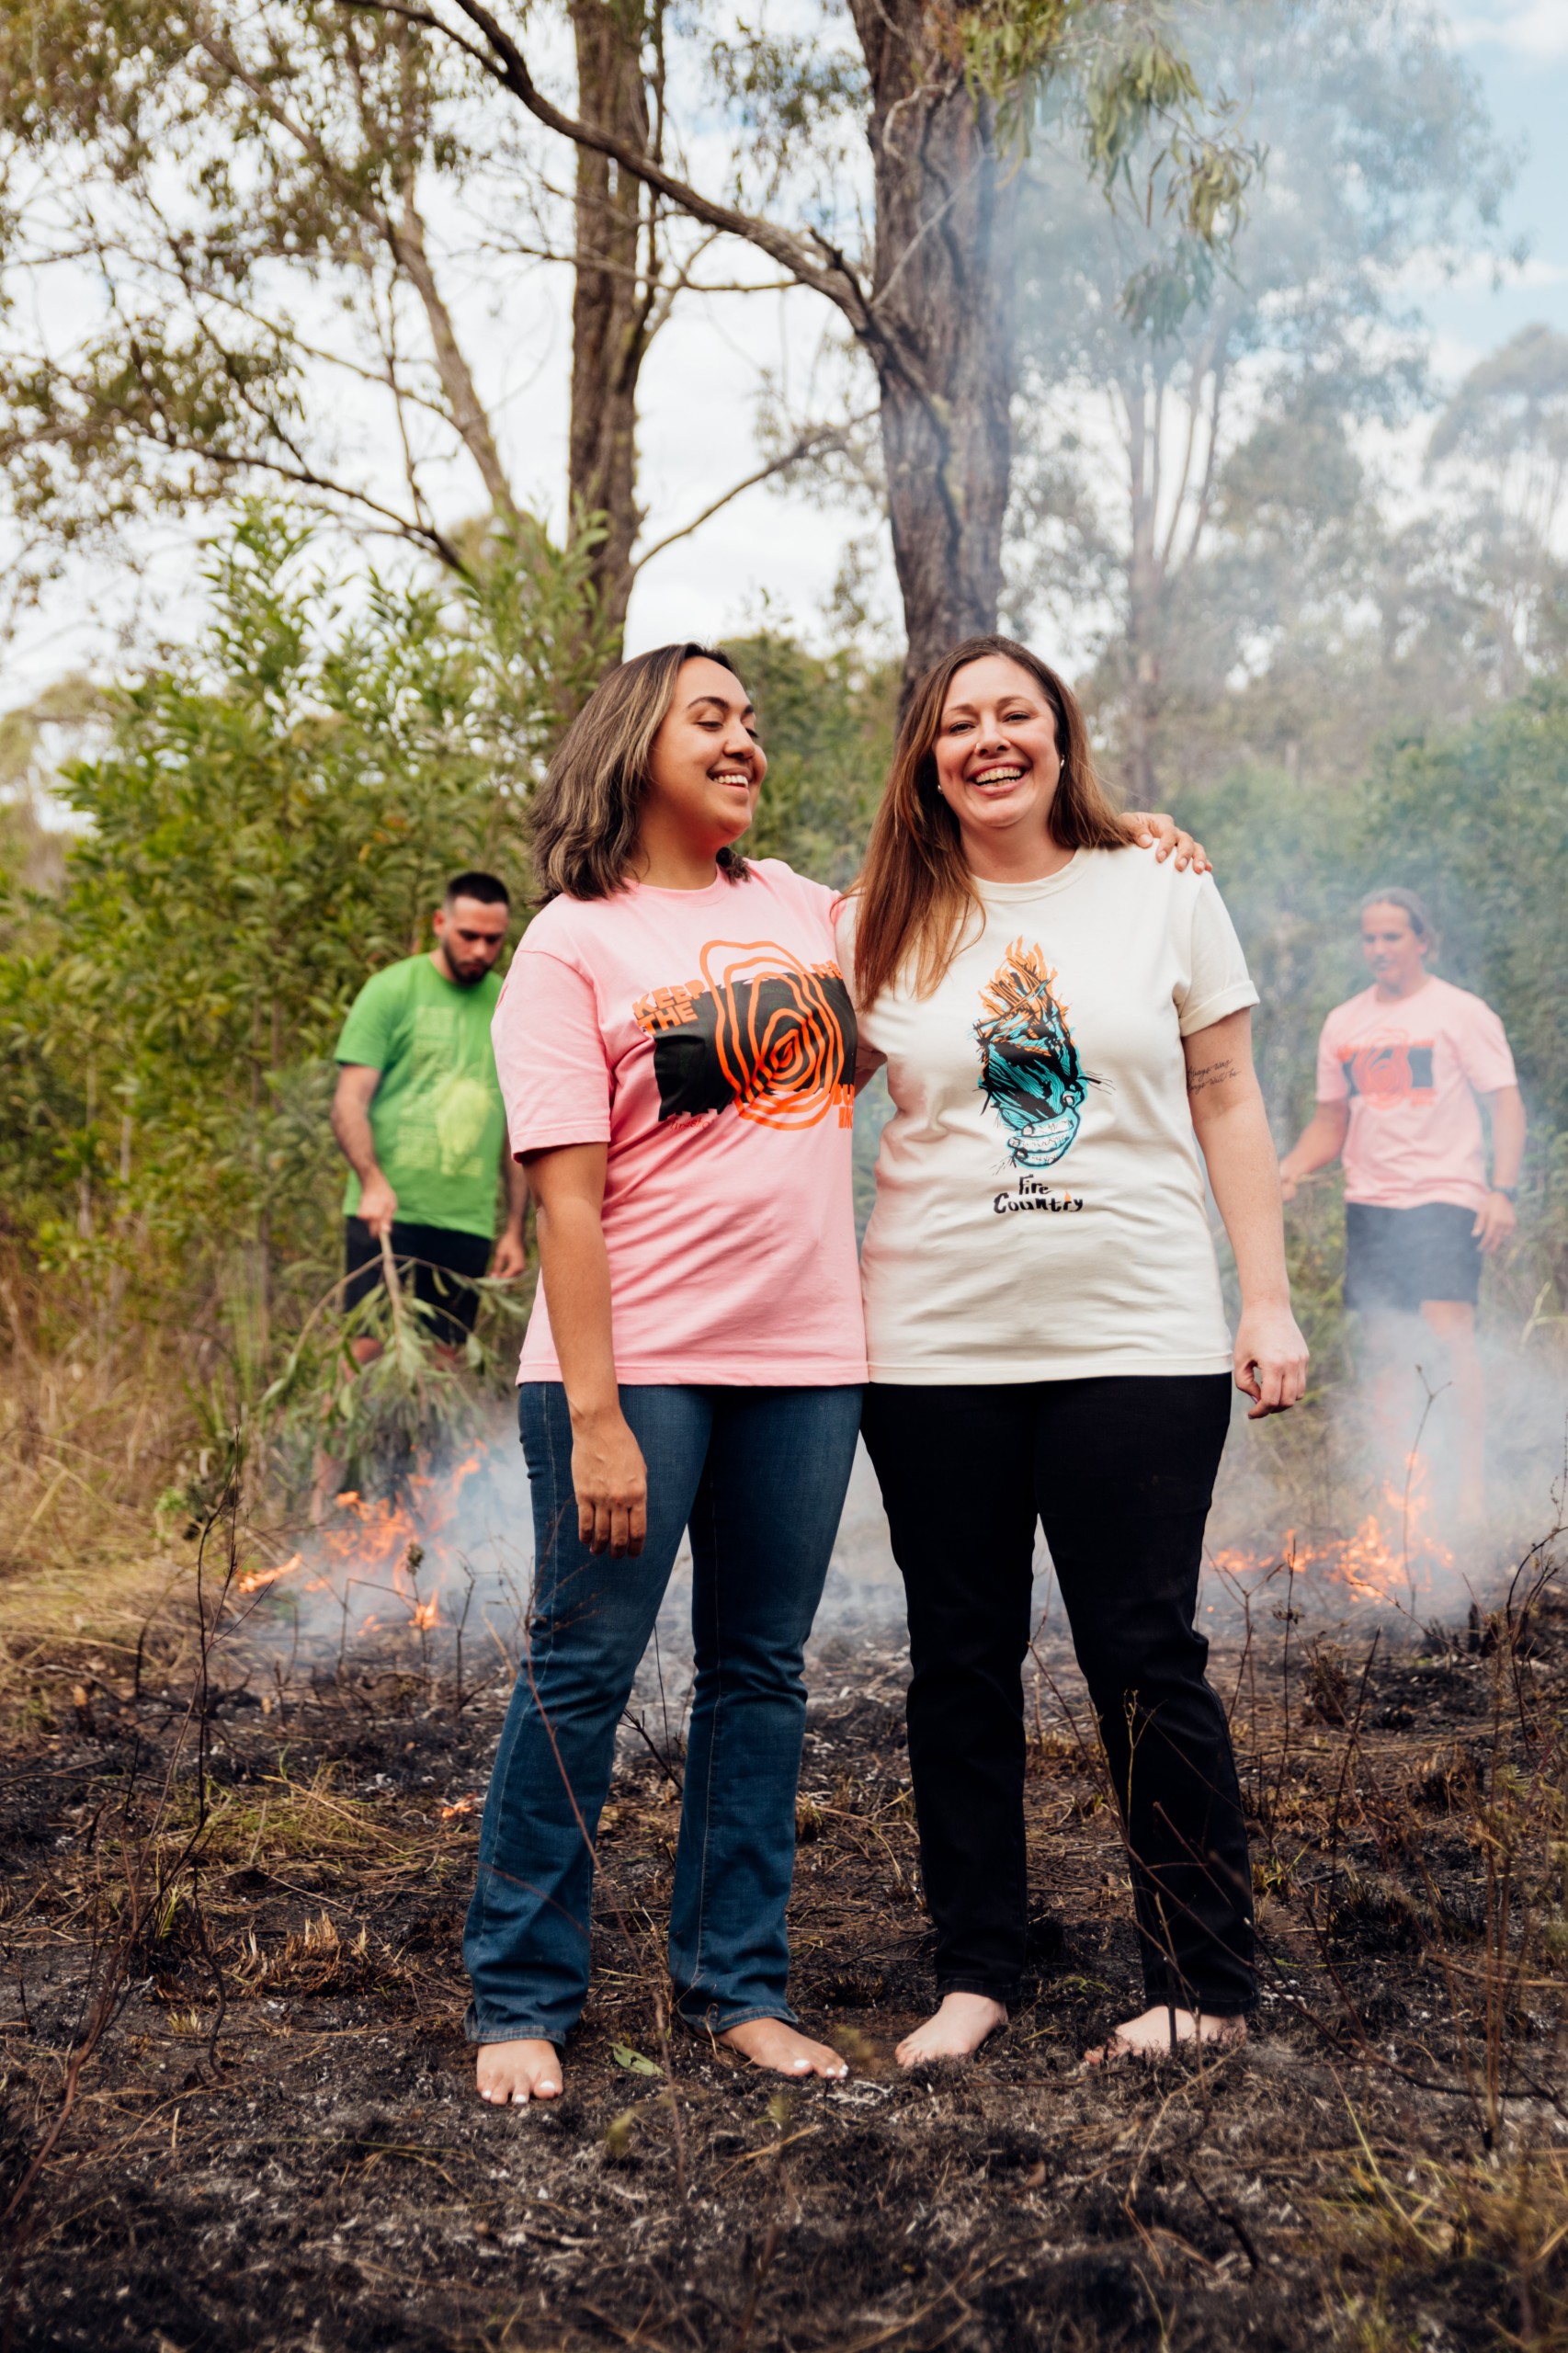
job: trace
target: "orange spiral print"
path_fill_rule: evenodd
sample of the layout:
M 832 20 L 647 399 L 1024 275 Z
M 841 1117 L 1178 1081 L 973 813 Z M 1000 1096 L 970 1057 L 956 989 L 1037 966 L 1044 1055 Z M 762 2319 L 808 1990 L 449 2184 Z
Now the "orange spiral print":
M 701 971 L 715 1007 L 715 1047 L 740 1118 L 781 1130 L 816 1125 L 836 1106 L 843 1120 L 853 1100 L 853 1071 L 848 1068 L 844 1025 L 824 983 L 843 979 L 835 964 L 810 967 L 775 943 L 712 941 L 702 949 Z

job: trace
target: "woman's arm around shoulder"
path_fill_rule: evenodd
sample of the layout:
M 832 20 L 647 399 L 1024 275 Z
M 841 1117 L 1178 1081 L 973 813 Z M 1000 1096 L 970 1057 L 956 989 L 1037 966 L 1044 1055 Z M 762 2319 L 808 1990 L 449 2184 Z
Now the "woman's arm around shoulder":
M 1211 863 L 1200 842 L 1178 826 L 1170 813 L 1127 811 L 1122 818 L 1133 845 L 1154 848 L 1156 863 L 1161 863 L 1175 855 L 1176 871 L 1186 871 L 1190 866 L 1199 876 L 1212 870 Z
M 1189 1108 L 1213 1190 L 1235 1257 L 1243 1299 L 1233 1353 L 1235 1385 L 1253 1399 L 1249 1419 L 1287 1409 L 1301 1400 L 1306 1385 L 1308 1350 L 1291 1313 L 1278 1164 L 1251 1053 L 1251 1008 L 1244 1008 L 1190 1033 L 1183 1040 Z

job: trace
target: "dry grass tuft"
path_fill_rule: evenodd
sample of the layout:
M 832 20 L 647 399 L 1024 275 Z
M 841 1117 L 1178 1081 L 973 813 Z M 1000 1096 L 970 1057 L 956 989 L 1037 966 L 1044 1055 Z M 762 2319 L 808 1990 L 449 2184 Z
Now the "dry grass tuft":
M 1568 2152 L 1522 2142 L 1500 2153 L 1453 2164 L 1420 2157 L 1402 2166 L 1377 2154 L 1364 2133 L 1347 2167 L 1346 2187 L 1322 2206 L 1323 2254 L 1337 2259 L 1339 2286 L 1355 2353 L 1392 2353 L 1412 2344 L 1408 2317 L 1412 2298 L 1460 2322 L 1470 2315 L 1493 2323 L 1498 2344 L 1540 2353 L 1568 2344 Z M 1394 2308 L 1407 2315 L 1397 2328 L 1389 2317 Z
M 158 1585 L 182 1574 L 177 1553 L 155 1533 L 157 1499 L 183 1471 L 198 1469 L 196 1423 L 188 1385 L 194 1369 L 186 1355 L 143 1332 L 132 1342 L 115 1336 L 105 1318 L 84 1315 L 63 1346 L 50 1345 L 14 1270 L 0 1269 L 0 1665 L 38 1640 L 72 1632 L 114 1633 L 135 1622 Z
M 244 1955 L 234 1974 L 238 1987 L 249 1994 L 342 1995 L 373 1991 L 389 1974 L 391 1957 L 382 1947 L 371 1948 L 369 1929 L 362 1925 L 356 1935 L 345 1937 L 324 1909 L 274 1949 L 263 1950 L 253 1929 L 246 1934 Z

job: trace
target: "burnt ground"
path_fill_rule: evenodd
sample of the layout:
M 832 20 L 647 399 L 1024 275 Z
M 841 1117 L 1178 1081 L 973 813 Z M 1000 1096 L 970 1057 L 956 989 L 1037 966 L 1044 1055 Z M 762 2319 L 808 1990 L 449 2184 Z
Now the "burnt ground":
M 3 2070 L 0 2205 L 11 2200 L 3 2341 L 7 2347 L 306 2349 L 784 2348 L 1369 2347 L 1568 2345 L 1562 2002 L 1568 1954 L 1561 1725 L 1568 1681 L 1568 1620 L 1547 1591 L 1532 1611 L 1392 1653 L 1348 1629 L 1331 1641 L 1275 1619 L 1250 1650 L 1221 1649 L 1214 1678 L 1232 1701 L 1254 1834 L 1266 1984 L 1256 2037 L 1239 2054 L 1087 2078 L 1081 2052 L 1140 2000 L 1123 1858 L 1067 1665 L 1052 1654 L 1030 1708 L 1034 1982 L 1012 2027 L 971 2067 L 901 2076 L 891 2052 L 930 1992 L 903 1739 L 900 1654 L 870 1634 L 816 1655 L 792 1920 L 800 2009 L 854 2062 L 842 2087 L 780 2086 L 661 2022 L 660 1927 L 672 1859 L 679 1746 L 630 1733 L 605 1826 L 596 1987 L 558 2107 L 494 2112 L 472 2097 L 457 1947 L 503 1681 L 460 1690 L 441 1656 L 288 1661 L 242 1636 L 207 1664 L 187 1621 L 153 1627 L 139 1648 L 45 1641 L 14 1666 L 0 1779 Z

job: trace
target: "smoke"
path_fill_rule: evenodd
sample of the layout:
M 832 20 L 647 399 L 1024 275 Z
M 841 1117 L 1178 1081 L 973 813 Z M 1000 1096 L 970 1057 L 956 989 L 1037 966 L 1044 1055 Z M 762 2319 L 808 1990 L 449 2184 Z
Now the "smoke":
M 1456 1509 L 1457 1404 L 1446 1365 L 1419 1324 L 1391 1385 L 1405 1426 L 1390 1425 L 1390 1394 L 1375 1395 L 1367 1381 L 1343 1381 L 1297 1415 L 1252 1425 L 1239 1398 L 1209 1528 L 1199 1620 L 1209 1634 L 1231 1637 L 1289 1608 L 1309 1632 L 1351 1627 L 1397 1643 L 1424 1640 L 1427 1627 L 1495 1606 L 1522 1554 L 1559 1524 L 1568 1394 L 1555 1353 L 1489 1336 L 1483 1351 L 1493 1428 L 1489 1464 L 1493 1506 L 1483 1528 L 1461 1525 Z M 534 1555 L 528 1483 L 510 1405 L 499 1403 L 462 1457 L 427 1465 L 390 1497 L 342 1496 L 328 1522 L 290 1550 L 276 1544 L 239 1576 L 256 1626 L 316 1666 L 378 1654 L 461 1667 L 466 1683 L 511 1680 L 523 1652 Z M 903 1599 L 875 1475 L 859 1448 L 807 1659 L 812 1690 L 835 1686 L 858 1652 L 897 1650 L 903 1638 Z M 654 1745 L 667 1745 L 684 1720 L 691 1676 L 691 1554 L 682 1543 L 630 1708 Z M 1065 1666 L 1069 1635 L 1043 1538 L 1037 1542 L 1033 1607 L 1037 1650 Z
M 434 1461 L 384 1497 L 341 1495 L 325 1525 L 290 1545 L 278 1540 L 242 1571 L 238 1583 L 256 1625 L 313 1663 L 355 1657 L 386 1644 L 448 1659 L 460 1642 L 473 1677 L 505 1663 L 513 1671 L 521 1654 L 535 1563 L 529 1484 L 510 1404 L 499 1404 L 461 1456 Z M 808 1655 L 813 1664 L 865 1639 L 884 1644 L 903 1632 L 903 1597 L 874 1473 L 859 1448 Z M 683 1540 L 631 1705 L 656 1724 L 661 1707 L 676 1722 L 690 1673 L 692 1565 L 689 1542 Z
M 1209 1527 L 1210 1584 L 1204 1608 L 1222 1626 L 1253 1598 L 1290 1607 L 1320 1628 L 1336 1620 L 1382 1629 L 1388 1640 L 1421 1640 L 1428 1628 L 1496 1607 L 1526 1554 L 1562 1526 L 1568 1420 L 1568 1381 L 1556 1352 L 1483 1327 L 1479 1346 L 1485 1387 L 1485 1499 L 1480 1516 L 1464 1507 L 1465 1409 L 1442 1344 L 1417 1317 L 1394 1325 L 1388 1351 L 1374 1359 L 1363 1333 L 1350 1335 L 1351 1365 L 1312 1402 L 1278 1421 L 1251 1425 L 1238 1407 Z

